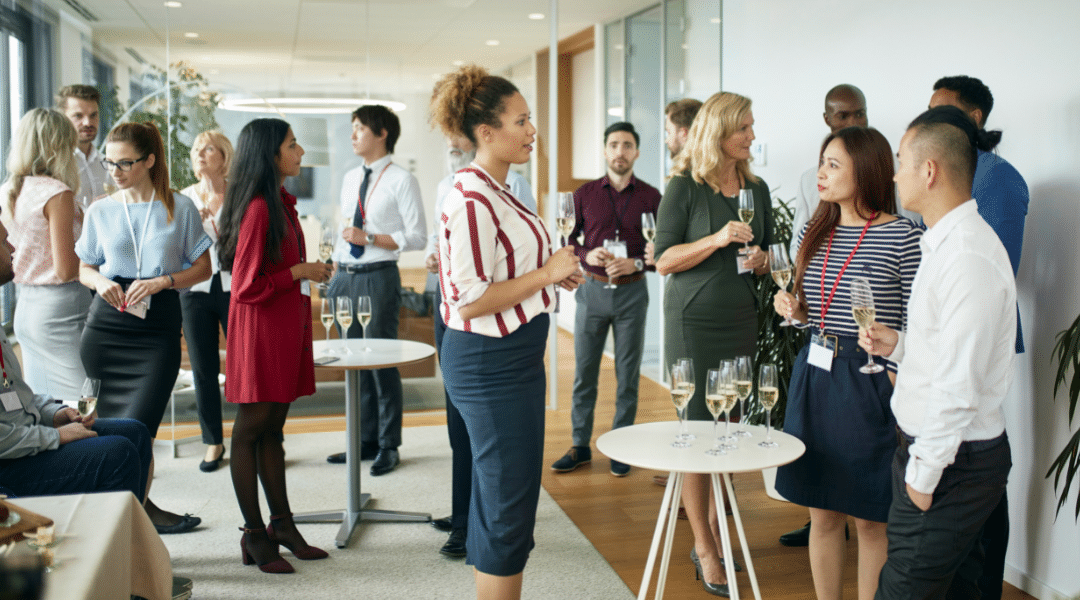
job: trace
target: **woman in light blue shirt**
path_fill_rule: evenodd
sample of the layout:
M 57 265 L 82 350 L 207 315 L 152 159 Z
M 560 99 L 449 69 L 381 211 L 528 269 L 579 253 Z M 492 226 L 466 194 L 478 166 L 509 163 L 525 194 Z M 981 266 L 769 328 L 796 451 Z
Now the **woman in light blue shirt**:
M 97 407 L 102 417 L 135 419 L 144 423 L 155 438 L 180 365 L 181 308 L 176 288 L 186 288 L 210 277 L 211 269 L 208 249 L 212 242 L 203 230 L 200 215 L 191 200 L 170 190 L 164 148 L 155 124 L 121 123 L 107 137 L 104 163 L 118 187 L 117 192 L 92 204 L 85 214 L 83 229 L 75 248 L 81 262 L 79 280 L 96 293 L 79 348 L 87 376 L 102 380 Z M 177 533 L 192 529 L 200 520 L 189 515 L 179 516 L 159 510 L 147 499 L 146 508 L 159 533 Z

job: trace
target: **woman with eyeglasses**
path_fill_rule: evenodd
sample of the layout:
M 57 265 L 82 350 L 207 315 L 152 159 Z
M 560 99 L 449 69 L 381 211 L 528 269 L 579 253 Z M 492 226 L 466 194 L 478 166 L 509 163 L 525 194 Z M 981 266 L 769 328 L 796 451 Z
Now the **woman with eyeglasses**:
M 80 182 L 73 152 L 77 141 L 77 131 L 62 113 L 47 109 L 33 109 L 24 116 L 16 129 L 7 163 L 9 177 L 6 183 L 9 214 L 13 215 L 14 269 L 19 298 L 14 315 L 14 330 L 20 344 L 26 381 L 35 392 L 70 401 L 78 399 L 85 374 L 78 349 L 92 295 L 76 281 L 79 265 L 74 246 L 82 227 L 83 209 L 74 196 Z
M 75 249 L 81 262 L 79 277 L 84 286 L 96 291 L 79 348 L 87 376 L 102 380 L 97 407 L 102 417 L 132 418 L 143 422 L 154 438 L 169 400 L 180 364 L 181 309 L 177 289 L 187 288 L 210 277 L 209 237 L 203 230 L 200 215 L 190 198 L 171 192 L 162 138 L 154 124 L 121 123 L 108 134 L 103 162 L 119 189 L 87 208 L 82 232 Z M 159 533 L 178 533 L 192 529 L 200 520 L 189 515 L 180 516 L 162 511 L 147 500 L 147 511 Z

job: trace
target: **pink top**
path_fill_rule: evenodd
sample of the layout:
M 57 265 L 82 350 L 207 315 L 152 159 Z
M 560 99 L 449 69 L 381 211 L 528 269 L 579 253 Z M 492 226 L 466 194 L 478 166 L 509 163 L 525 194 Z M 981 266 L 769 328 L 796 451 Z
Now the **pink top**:
M 44 214 L 44 207 L 51 198 L 66 191 L 71 191 L 67 185 L 56 179 L 45 176 L 29 176 L 24 179 L 23 186 L 16 200 L 12 236 L 16 250 L 13 257 L 13 265 L 15 273 L 14 281 L 18 284 L 27 285 L 57 285 L 65 283 L 56 275 L 51 246 L 49 223 Z M 82 231 L 83 207 L 73 200 L 74 218 L 73 227 L 74 239 L 78 239 Z

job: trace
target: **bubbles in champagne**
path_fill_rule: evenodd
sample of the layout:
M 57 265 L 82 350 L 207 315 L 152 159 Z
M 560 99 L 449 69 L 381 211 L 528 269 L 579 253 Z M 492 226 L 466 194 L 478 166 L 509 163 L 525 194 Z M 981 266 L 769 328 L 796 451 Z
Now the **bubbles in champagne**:
M 853 307 L 853 313 L 854 319 L 860 328 L 868 328 L 874 321 L 876 317 L 876 312 L 874 307 L 867 307 Z
M 791 278 L 791 269 L 776 269 L 771 272 L 774 281 L 781 289 L 785 290 L 790 282 Z
M 762 406 L 767 410 L 771 410 L 777 402 L 779 397 L 779 391 L 777 387 L 765 386 L 759 388 L 759 393 Z

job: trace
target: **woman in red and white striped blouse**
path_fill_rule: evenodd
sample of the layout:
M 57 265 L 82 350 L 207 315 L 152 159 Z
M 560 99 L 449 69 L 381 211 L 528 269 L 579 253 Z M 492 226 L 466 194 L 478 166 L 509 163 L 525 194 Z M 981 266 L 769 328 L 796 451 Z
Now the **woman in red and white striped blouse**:
M 510 82 L 471 65 L 444 77 L 436 86 L 431 105 L 433 122 L 448 136 L 465 135 L 478 148 L 474 163 L 454 176 L 454 188 L 444 202 L 442 215 L 438 215 L 440 279 L 443 302 L 439 309 L 447 326 L 440 352 L 440 361 L 449 398 L 467 424 L 474 458 L 474 473 L 466 544 L 468 563 L 475 567 L 478 598 L 520 597 L 522 572 L 533 544 L 533 531 L 542 470 L 546 374 L 543 359 L 556 285 L 572 291 L 582 280 L 578 260 L 569 246 L 553 251 L 552 238 L 541 219 L 512 195 L 505 183 L 510 163 L 521 164 L 529 159 L 536 133 L 524 98 Z

